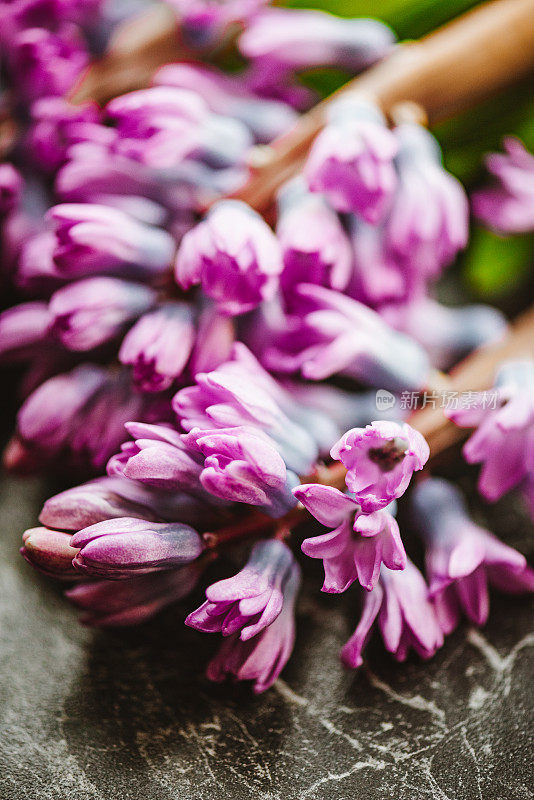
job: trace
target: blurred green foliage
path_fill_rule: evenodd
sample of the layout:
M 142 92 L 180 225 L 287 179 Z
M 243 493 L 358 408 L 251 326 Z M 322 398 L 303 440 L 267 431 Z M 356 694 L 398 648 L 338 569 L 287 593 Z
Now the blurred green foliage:
M 499 149 L 503 136 L 513 134 L 520 137 L 529 149 L 534 151 L 534 96 L 532 79 L 522 85 L 511 88 L 456 118 L 441 124 L 433 131 L 442 145 L 446 167 L 463 182 L 468 191 L 484 178 L 483 158 L 486 153 Z M 467 292 L 473 296 L 495 301 L 519 291 L 525 284 L 534 259 L 534 236 L 503 238 L 481 228 L 475 228 L 469 248 L 460 264 Z M 373 0 L 287 0 L 284 5 L 301 8 L 320 8 L 337 15 L 351 17 L 367 16 L 377 18 L 390 25 L 400 39 L 417 39 L 481 3 L 473 0 Z M 337 72 L 320 70 L 306 76 L 306 83 L 316 89 L 322 96 L 329 94 L 346 81 L 347 76 Z

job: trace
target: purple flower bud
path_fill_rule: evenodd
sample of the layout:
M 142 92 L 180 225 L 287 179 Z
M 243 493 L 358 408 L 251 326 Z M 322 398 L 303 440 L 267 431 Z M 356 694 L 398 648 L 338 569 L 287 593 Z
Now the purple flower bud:
M 288 468 L 298 474 L 307 474 L 312 470 L 318 455 L 317 441 L 311 433 L 299 424 L 301 410 L 291 398 L 261 366 L 242 343 L 235 343 L 231 358 L 213 372 L 196 374 L 196 385 L 182 389 L 173 397 L 173 408 L 183 428 L 188 431 L 194 428 L 206 430 L 239 426 L 254 427 L 266 433 L 275 443 Z
M 283 607 L 273 622 L 245 641 L 237 632 L 226 638 L 217 654 L 207 667 L 207 677 L 216 682 L 222 682 L 228 675 L 236 680 L 254 681 L 254 693 L 261 693 L 270 687 L 278 677 L 290 657 L 295 637 L 295 628 L 294 609 L 296 597 L 300 584 L 300 569 L 294 561 L 290 576 L 286 579 L 283 590 Z M 251 611 L 254 603 L 256 597 L 246 604 Z
M 157 522 L 158 517 L 152 514 L 149 508 L 141 502 L 136 502 L 118 493 L 119 486 L 128 482 L 115 478 L 99 478 L 84 484 L 68 489 L 46 500 L 38 520 L 45 526 L 64 530 L 77 531 L 90 525 L 110 519 L 128 516 Z
M 47 500 L 43 507 L 39 520 L 43 525 L 64 530 L 77 531 L 90 525 L 110 519 L 128 516 L 151 521 L 178 521 L 195 526 L 210 527 L 218 521 L 213 518 L 213 509 L 208 508 L 205 501 L 198 501 L 188 495 L 178 492 L 164 493 L 120 477 L 102 477 L 60 493 Z
M 287 298 L 293 288 L 301 283 L 312 283 L 340 290 L 345 288 L 351 275 L 352 257 L 350 245 L 338 216 L 323 199 L 308 193 L 300 180 L 290 182 L 284 187 L 278 197 L 278 219 L 276 232 L 281 245 L 284 268 L 281 278 L 281 286 Z
M 420 483 L 415 489 L 412 496 L 412 505 L 416 522 L 427 545 L 426 560 L 426 570 L 430 585 L 428 589 L 444 634 L 450 633 L 457 626 L 462 610 L 474 624 L 481 625 L 486 622 L 489 611 L 488 583 L 505 592 L 517 593 L 534 591 L 534 571 L 527 566 L 526 559 L 522 555 L 470 520 L 463 498 L 455 486 L 441 479 L 428 479 Z
M 132 366 L 134 383 L 143 391 L 150 392 L 158 392 L 169 388 L 177 377 L 181 375 L 191 354 L 195 339 L 194 315 L 191 307 L 184 303 L 168 302 L 159 306 L 153 311 L 143 315 L 126 335 L 120 348 L 119 357 L 121 363 Z
M 67 598 L 84 612 L 80 621 L 85 625 L 101 627 L 118 627 L 135 625 L 145 622 L 167 606 L 180 600 L 192 592 L 196 585 L 202 571 L 201 565 L 197 561 L 185 566 L 126 578 L 120 581 L 100 580 L 82 583 L 70 589 L 65 593 Z
M 265 9 L 253 18 L 239 41 L 239 49 L 246 57 L 255 61 L 264 61 L 276 66 L 279 70 L 298 70 L 321 66 L 334 66 L 355 72 L 363 69 L 388 54 L 392 47 L 394 39 L 391 29 L 374 19 L 343 19 L 321 11 L 284 9 Z
M 361 100 L 351 98 L 340 100 L 332 107 L 328 124 L 318 136 L 311 149 L 304 172 L 312 191 L 324 193 L 334 208 L 339 211 L 359 214 L 368 223 L 376 224 L 384 218 L 397 184 L 397 177 L 393 163 L 398 149 L 398 143 L 393 133 L 386 126 L 386 120 L 376 106 Z
M 202 486 L 210 493 L 223 499 L 261 507 L 268 514 L 276 518 L 284 515 L 296 504 L 291 490 L 298 482 L 297 476 L 286 470 L 286 466 L 273 441 L 260 431 L 240 426 L 226 429 L 200 430 L 195 428 L 183 439 L 190 449 L 199 451 L 205 458 L 199 478 Z
M 183 436 L 170 427 L 129 422 L 125 427 L 136 441 L 124 444 L 122 452 L 111 459 L 107 467 L 109 475 L 120 475 L 148 486 L 169 491 L 181 490 L 196 493 L 201 489 L 200 481 L 203 459 L 201 454 L 188 447 Z
M 0 218 L 4 217 L 16 208 L 20 200 L 23 186 L 23 180 L 18 170 L 11 164 L 7 162 L 0 164 Z
M 347 469 L 346 484 L 366 514 L 385 508 L 391 501 L 402 496 L 406 490 L 414 471 L 421 470 L 428 459 L 430 451 L 425 438 L 408 424 L 383 421 L 377 421 L 363 428 L 355 428 L 347 432 L 331 449 L 331 457 L 342 462 Z
M 27 530 L 23 535 L 23 546 L 20 551 L 25 560 L 41 572 L 51 577 L 63 580 L 72 580 L 78 577 L 72 565 L 72 560 L 77 554 L 77 549 L 71 546 L 71 535 L 44 527 L 37 527 Z
M 332 290 L 310 284 L 300 284 L 294 291 L 294 312 L 292 316 L 276 320 L 276 326 L 263 332 L 267 343 L 262 354 L 262 361 L 270 370 L 289 373 L 300 371 L 303 377 L 316 381 L 339 373 L 370 385 L 396 391 L 421 389 L 428 379 L 430 365 L 425 351 L 410 338 L 392 330 L 377 313 L 363 304 Z
M 350 668 L 358 668 L 362 663 L 362 652 L 370 635 L 374 622 L 378 617 L 378 623 L 386 649 L 399 661 L 405 660 L 411 647 L 421 658 L 430 659 L 443 644 L 443 636 L 433 606 L 427 598 L 428 588 L 423 577 L 408 558 L 405 570 L 395 571 L 382 568 L 379 582 L 371 592 L 365 594 L 361 619 L 354 633 L 342 649 L 341 657 L 345 665 Z
M 0 314 L 0 357 L 2 361 L 16 361 L 30 359 L 35 353 L 35 348 L 44 342 L 47 337 L 50 320 L 47 304 L 43 302 L 28 302 L 11 308 Z
M 77 141 L 86 139 L 89 134 L 99 129 L 97 125 L 99 114 L 96 104 L 73 105 L 60 97 L 44 97 L 32 105 L 31 111 L 32 121 L 29 136 L 29 145 L 34 160 L 46 173 L 54 173 L 66 159 L 68 148 Z
M 273 297 L 278 284 L 278 277 L 283 268 L 279 245 L 273 233 L 261 217 L 243 203 L 236 201 L 220 201 L 210 211 L 205 219 L 183 238 L 176 260 L 176 281 L 185 289 L 199 282 L 206 294 L 216 301 L 221 312 L 231 315 L 243 313 L 250 310 L 266 299 Z
M 206 601 L 186 618 L 186 624 L 202 632 L 220 632 L 225 637 L 239 633 L 240 641 L 247 641 L 273 623 L 281 613 L 283 607 L 285 587 L 296 566 L 292 552 L 283 542 L 273 539 L 261 541 L 254 545 L 247 563 L 235 576 L 217 582 L 206 589 Z
M 394 130 L 399 143 L 397 162 L 399 184 L 386 225 L 387 245 L 407 270 L 423 277 L 436 278 L 443 268 L 455 258 L 458 252 L 466 246 L 468 238 L 468 223 L 469 209 L 464 189 L 458 181 L 442 167 L 439 148 L 433 136 L 422 127 L 412 124 L 402 124 Z
M 88 351 L 118 336 L 125 326 L 146 311 L 154 304 L 156 297 L 155 291 L 143 285 L 106 277 L 96 277 L 78 281 L 64 287 L 55 292 L 51 299 L 49 308 L 52 319 L 51 330 L 68 349 L 76 351 Z
M 447 307 L 426 296 L 419 296 L 410 303 L 404 304 L 393 304 L 380 307 L 380 315 L 394 328 L 410 336 L 425 348 L 434 367 L 445 370 L 477 348 L 501 340 L 507 328 L 506 320 L 503 314 L 493 307 L 480 304 L 461 307 Z
M 20 93 L 26 102 L 31 102 L 41 97 L 65 94 L 70 90 L 88 63 L 88 55 L 75 25 L 65 23 L 55 32 L 42 28 L 32 27 L 20 32 L 10 44 L 9 65 L 10 74 Z
M 158 86 L 130 93 L 114 99 L 107 105 L 107 111 L 117 124 L 118 137 L 113 148 L 122 155 L 159 170 L 179 168 L 187 159 L 198 160 L 213 168 L 229 167 L 242 160 L 251 143 L 250 133 L 242 123 L 235 119 L 210 113 L 208 107 L 199 94 L 189 91 L 167 86 Z
M 68 373 L 51 378 L 36 389 L 20 408 L 17 419 L 18 431 L 23 441 L 34 446 L 50 455 L 58 454 L 66 445 L 71 435 L 79 414 L 87 404 L 105 384 L 107 376 L 105 369 L 94 365 L 80 365 Z
M 141 223 L 120 210 L 97 204 L 63 204 L 52 207 L 47 215 L 53 224 L 56 241 L 53 258 L 60 275 L 68 278 L 102 273 L 122 275 L 132 274 L 147 278 L 166 272 L 171 262 L 174 251 L 174 241 L 168 233 L 158 228 Z
M 144 574 L 189 563 L 198 558 L 204 548 L 201 538 L 193 528 L 179 523 L 153 523 L 145 520 L 127 517 L 108 520 L 95 524 L 76 533 L 71 540 L 71 545 L 80 549 L 73 561 L 75 568 L 89 576 L 96 576 L 114 580 L 130 577 L 134 574 Z
M 462 428 L 477 428 L 463 447 L 463 454 L 468 463 L 482 463 L 478 485 L 479 491 L 488 501 L 495 501 L 511 489 L 534 474 L 534 466 L 532 457 L 534 438 L 534 361 L 519 361 L 504 364 L 499 371 L 492 391 L 480 392 L 468 392 L 461 395 L 458 409 L 445 409 L 445 415 Z
M 472 204 L 475 215 L 491 228 L 499 233 L 510 234 L 528 232 L 534 230 L 534 156 L 526 150 L 521 142 L 513 137 L 506 137 L 503 142 L 505 154 L 493 153 L 486 158 L 486 166 L 495 180 L 495 186 L 473 193 Z
M 405 569 L 406 556 L 398 525 L 392 513 L 386 510 L 375 511 L 367 516 L 363 514 L 356 500 L 332 487 L 315 484 L 305 484 L 294 489 L 294 495 L 320 523 L 332 529 L 330 532 L 303 540 L 302 549 L 307 556 L 323 559 L 325 578 L 322 591 L 332 593 L 343 593 L 356 580 L 370 592 L 378 581 L 382 562 L 391 570 Z

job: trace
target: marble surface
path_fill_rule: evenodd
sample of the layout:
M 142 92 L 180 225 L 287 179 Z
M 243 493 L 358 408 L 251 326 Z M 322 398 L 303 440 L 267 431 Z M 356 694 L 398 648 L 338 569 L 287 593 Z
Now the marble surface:
M 150 625 L 123 632 L 102 632 L 83 629 L 55 586 L 37 576 L 17 555 L 20 530 L 34 522 L 44 489 L 39 483 L 4 480 L 1 487 L 0 592 L 0 799 L 5 800 L 208 800 L 256 798 L 260 800 L 360 800 L 527 800 L 534 797 L 533 732 L 534 601 L 493 596 L 491 622 L 480 632 L 464 627 L 451 636 L 438 656 L 426 665 L 414 659 L 401 666 L 387 658 L 378 641 L 371 642 L 366 666 L 356 674 L 342 671 L 336 653 L 353 628 L 357 613 L 355 593 L 339 598 L 319 594 L 321 573 L 312 563 L 299 608 L 297 647 L 294 656 L 274 688 L 257 698 L 244 687 L 209 685 L 202 676 L 202 666 L 216 645 L 215 638 L 186 629 L 181 623 L 184 609 L 171 609 Z M 504 504 L 491 511 L 491 524 L 532 558 L 534 549 L 533 529 L 519 511 Z

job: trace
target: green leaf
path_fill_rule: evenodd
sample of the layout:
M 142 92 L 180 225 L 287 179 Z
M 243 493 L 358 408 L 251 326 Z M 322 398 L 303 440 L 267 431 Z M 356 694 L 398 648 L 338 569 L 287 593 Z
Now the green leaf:
M 488 299 L 502 298 L 510 294 L 527 281 L 534 254 L 534 236 L 528 235 L 505 237 L 479 227 L 473 227 L 470 244 L 464 259 L 464 277 L 467 284 L 474 293 Z

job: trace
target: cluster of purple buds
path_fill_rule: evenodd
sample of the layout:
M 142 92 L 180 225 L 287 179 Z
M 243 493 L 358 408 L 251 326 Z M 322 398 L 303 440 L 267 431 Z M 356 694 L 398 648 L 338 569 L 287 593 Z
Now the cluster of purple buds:
M 346 96 L 330 104 L 325 127 L 315 140 L 301 174 L 283 184 L 267 219 L 233 196 L 275 139 L 290 130 L 314 97 L 299 75 L 318 66 L 356 73 L 388 55 L 395 45 L 391 29 L 372 19 L 342 19 L 321 11 L 271 8 L 266 0 L 169 0 L 191 61 L 161 66 L 148 86 L 112 98 L 104 105 L 69 102 L 93 56 L 103 53 L 115 24 L 138 7 L 93 0 L 12 0 L 0 9 L 0 61 L 8 80 L 2 104 L 16 120 L 17 139 L 0 171 L 0 248 L 2 285 L 19 303 L 0 312 L 0 361 L 20 367 L 20 403 L 15 432 L 4 453 L 5 466 L 22 472 L 52 470 L 87 481 L 51 497 L 23 540 L 22 555 L 35 569 L 72 585 L 66 592 L 86 624 L 108 627 L 141 623 L 192 593 L 206 567 L 223 550 L 239 557 L 234 541 L 254 542 L 245 567 L 206 588 L 206 600 L 185 622 L 199 631 L 222 633 L 224 643 L 207 668 L 210 680 L 249 680 L 260 693 L 277 679 L 293 650 L 300 571 L 290 541 L 305 508 L 328 530 L 301 542 L 303 553 L 324 563 L 324 592 L 341 593 L 358 583 L 363 600 L 361 620 L 341 655 L 346 666 L 357 667 L 376 619 L 387 650 L 403 661 L 411 647 L 424 658 L 431 657 L 463 614 L 482 625 L 488 614 L 488 585 L 514 592 L 533 590 L 534 581 L 524 557 L 470 521 L 457 489 L 434 477 L 412 487 L 412 513 L 425 545 L 427 582 L 405 551 L 395 514 L 414 472 L 424 469 L 430 448 L 391 394 L 430 389 L 434 373 L 504 333 L 501 313 L 483 306 L 448 308 L 434 298 L 436 281 L 467 243 L 468 207 L 464 189 L 444 167 L 436 140 L 421 124 L 390 124 L 376 103 L 364 96 Z M 457 424 L 476 429 L 463 450 L 468 462 L 481 463 L 480 490 L 491 501 L 517 485 L 534 507 L 534 366 L 527 362 L 503 367 L 496 382 L 494 406 L 481 394 L 449 413 Z M 532 230 L 533 159 L 516 140 L 505 141 L 506 153 L 487 161 L 498 186 L 474 195 L 475 212 L 498 232 Z M 230 75 L 222 69 L 231 50 L 243 69 Z M 382 392 L 392 403 L 377 422 L 377 400 Z

